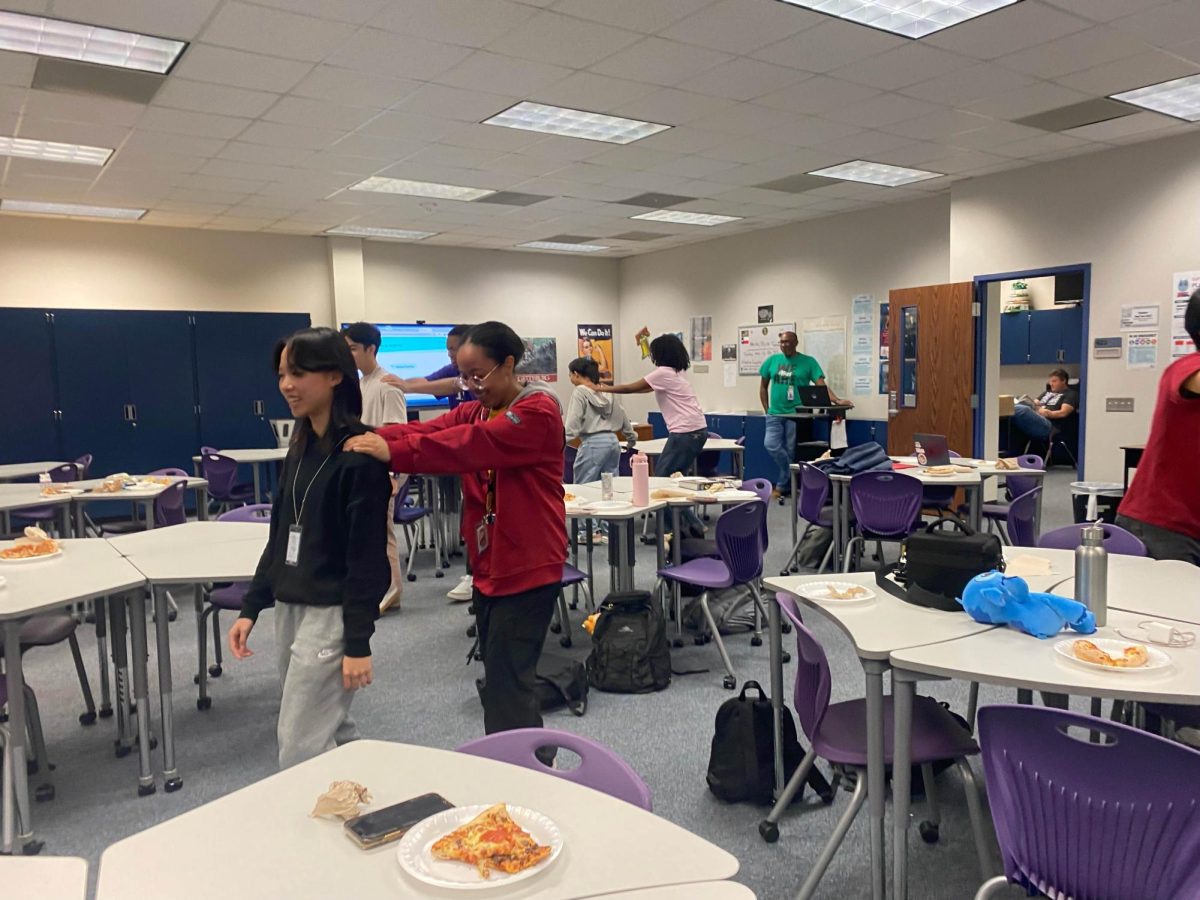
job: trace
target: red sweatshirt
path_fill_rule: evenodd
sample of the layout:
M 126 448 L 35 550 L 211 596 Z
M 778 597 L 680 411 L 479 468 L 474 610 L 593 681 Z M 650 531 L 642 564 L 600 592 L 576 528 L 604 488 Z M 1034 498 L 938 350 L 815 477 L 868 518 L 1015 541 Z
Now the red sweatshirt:
M 391 467 L 394 472 L 461 475 L 464 498 L 462 527 L 476 587 L 486 596 L 497 597 L 515 594 L 560 581 L 567 551 L 562 479 L 564 436 L 560 405 L 554 395 L 544 389 L 532 386 L 523 390 L 504 413 L 489 419 L 490 411 L 474 401 L 464 403 L 434 420 L 381 427 L 376 432 L 387 441 L 391 455 Z M 493 521 L 486 525 L 487 547 L 479 549 L 477 528 L 485 519 L 485 504 L 490 482 L 494 487 Z

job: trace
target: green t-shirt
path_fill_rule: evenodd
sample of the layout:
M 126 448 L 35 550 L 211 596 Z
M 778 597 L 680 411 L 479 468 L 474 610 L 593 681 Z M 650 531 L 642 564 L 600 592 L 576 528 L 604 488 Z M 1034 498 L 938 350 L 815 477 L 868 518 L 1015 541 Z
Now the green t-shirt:
M 795 387 L 812 385 L 825 376 L 815 358 L 799 353 L 789 358 L 779 352 L 766 359 L 759 370 L 760 377 L 770 380 L 768 413 L 773 415 L 788 414 L 795 412 L 799 399 Z

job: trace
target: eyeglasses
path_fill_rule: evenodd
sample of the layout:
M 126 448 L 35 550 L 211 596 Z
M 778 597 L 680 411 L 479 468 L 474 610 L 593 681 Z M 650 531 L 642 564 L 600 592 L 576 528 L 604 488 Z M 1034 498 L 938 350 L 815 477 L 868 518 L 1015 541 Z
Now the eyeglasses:
M 458 382 L 461 389 L 465 391 L 482 389 L 485 385 L 486 380 L 499 368 L 501 364 L 497 364 L 487 373 L 482 376 L 464 376 L 460 375 Z

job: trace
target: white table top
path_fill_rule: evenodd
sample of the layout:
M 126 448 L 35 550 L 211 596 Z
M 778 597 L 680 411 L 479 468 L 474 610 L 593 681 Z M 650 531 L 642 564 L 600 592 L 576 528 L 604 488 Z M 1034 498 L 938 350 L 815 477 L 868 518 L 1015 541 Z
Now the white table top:
M 70 499 L 81 503 L 108 501 L 143 502 L 154 499 L 168 486 L 161 485 L 144 489 L 125 489 L 119 492 L 107 493 L 94 492 L 94 488 L 104 484 L 103 478 L 68 483 L 72 487 L 86 488 L 87 493 L 76 495 Z M 172 483 L 185 480 L 188 491 L 207 487 L 207 480 L 190 476 L 186 478 L 172 478 Z
M 737 443 L 735 439 L 717 438 L 709 438 L 703 448 L 703 452 L 724 451 L 734 451 L 739 452 L 744 449 L 743 445 Z M 650 456 L 660 455 L 664 450 L 667 438 L 660 438 L 643 441 L 639 441 L 635 446 L 636 451 L 645 453 Z
M 1053 648 L 1058 640 L 1084 637 L 1071 632 L 1042 641 L 1004 626 L 957 640 L 898 650 L 891 654 L 893 666 L 904 670 L 1002 685 L 1087 696 L 1117 698 L 1148 702 L 1200 704 L 1200 645 L 1183 648 L 1161 648 L 1172 658 L 1172 665 L 1164 670 L 1141 672 L 1135 670 L 1110 672 L 1088 667 L 1063 658 Z M 1098 630 L 1095 637 L 1125 640 L 1115 629 L 1129 629 L 1146 617 L 1110 608 L 1107 627 Z
M 586 518 L 613 521 L 632 519 L 646 513 L 653 512 L 666 506 L 666 500 L 652 500 L 645 506 L 631 506 L 619 509 L 609 509 L 597 511 L 582 508 L 571 503 L 566 506 L 566 518 Z M 583 485 L 564 484 L 564 492 L 571 492 L 583 501 L 601 501 L 601 485 L 597 482 Z M 616 499 L 629 501 L 629 497 L 625 496 Z
M 1040 478 L 1045 476 L 1045 469 L 1019 468 L 1014 470 L 997 468 L 995 460 L 985 460 L 966 458 L 951 458 L 950 464 L 973 464 L 979 474 L 984 476 L 1013 474 Z M 892 461 L 916 465 L 916 456 L 891 456 Z M 911 470 L 903 470 L 907 473 Z
M 565 842 L 560 857 L 541 874 L 507 888 L 497 885 L 479 896 L 500 899 L 562 900 L 654 886 L 725 879 L 737 874 L 738 862 L 730 853 L 673 824 L 627 803 L 549 775 L 477 757 L 412 745 L 363 740 L 353 742 L 113 844 L 102 855 L 97 900 L 124 900 L 155 895 L 181 900 L 210 900 L 214 897 L 347 897 L 356 900 L 394 900 L 399 897 L 443 896 L 401 873 L 394 844 L 364 852 L 344 836 L 341 822 L 313 819 L 308 815 L 317 796 L 334 780 L 351 779 L 368 786 L 376 809 L 431 791 L 459 804 L 506 802 L 535 809 L 557 822 Z
M 720 503 L 713 495 L 702 492 L 689 492 L 690 496 L 666 499 L 668 505 L 688 506 L 697 503 Z M 591 500 L 600 500 L 602 491 L 602 481 L 596 481 L 581 485 L 574 485 L 574 492 Z M 618 476 L 613 478 L 613 493 L 619 499 L 625 499 L 632 494 L 632 476 Z M 688 490 L 680 487 L 678 479 L 651 475 L 648 480 L 650 492 L 657 489 Z M 725 502 L 745 502 L 743 500 Z
M 0 574 L 8 582 L 0 590 L 0 620 L 27 617 L 38 612 L 59 608 L 74 602 L 121 592 L 144 584 L 146 578 L 106 541 L 94 539 L 73 539 L 60 541 L 63 551 L 62 556 L 30 562 L 0 562 Z
M 177 525 L 108 538 L 108 542 L 124 556 L 147 553 L 185 549 L 198 544 L 213 544 L 251 540 L 265 540 L 269 531 L 269 524 L 265 520 L 261 523 L 214 521 L 191 521 Z
M 751 889 L 739 883 L 731 881 L 713 881 L 707 882 L 648 888 L 601 895 L 597 896 L 612 897 L 616 900 L 753 900 L 756 896 Z
M 27 857 L 21 856 L 0 856 L 0 882 L 5 900 L 69 900 L 73 898 L 85 899 L 87 886 L 87 862 L 82 858 L 40 855 Z
M 288 452 L 288 448 L 280 448 L 255 448 L 219 450 L 219 454 L 230 458 L 239 463 L 259 463 L 283 460 Z M 201 458 L 199 454 L 192 457 L 194 462 L 199 462 Z
M 30 507 L 69 504 L 72 498 L 68 495 L 58 495 L 47 497 L 43 497 L 40 492 L 43 486 L 39 484 L 0 484 L 0 511 L 6 511 Z
M 895 470 L 897 474 L 903 474 L 917 479 L 926 485 L 965 486 L 980 485 L 984 477 L 1015 475 L 1043 477 L 1045 471 L 1035 469 L 999 470 L 992 466 L 979 466 L 971 471 L 942 476 L 926 474 L 920 467 L 915 466 L 915 459 L 911 457 L 892 457 L 894 461 L 912 464 L 914 467 Z M 832 481 L 849 482 L 853 475 L 829 474 Z M 800 465 L 793 463 L 790 467 L 799 472 Z
M 259 538 L 216 541 L 131 552 L 127 561 L 152 584 L 186 584 L 247 581 L 253 577 L 267 542 L 267 532 L 264 528 Z M 180 525 L 166 531 L 185 527 Z
M 30 477 L 35 477 L 57 466 L 63 465 L 67 461 L 34 461 L 36 462 L 7 464 L 0 465 L 0 481 L 6 481 Z

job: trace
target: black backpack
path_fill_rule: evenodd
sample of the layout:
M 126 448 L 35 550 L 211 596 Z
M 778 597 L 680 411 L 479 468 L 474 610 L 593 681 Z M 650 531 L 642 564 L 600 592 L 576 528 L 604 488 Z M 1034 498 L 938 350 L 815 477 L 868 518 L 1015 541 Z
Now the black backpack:
M 773 803 L 774 769 L 773 712 L 770 700 L 757 682 L 752 680 L 744 683 L 740 695 L 723 702 L 717 712 L 706 781 L 713 794 L 728 802 L 749 801 L 758 804 Z M 790 711 L 784 708 L 782 712 L 782 731 L 785 777 L 790 778 L 805 757 Z M 832 801 L 832 788 L 814 764 L 805 782 L 827 803 Z M 757 691 L 758 699 L 747 698 L 749 690 Z M 798 801 L 804 793 L 802 787 L 792 802 Z
M 577 660 L 551 652 L 543 651 L 537 666 L 535 690 L 542 710 L 552 710 L 565 706 L 576 716 L 583 716 L 587 709 L 589 684 L 584 665 Z
M 664 690 L 671 682 L 670 650 L 664 618 L 648 591 L 609 594 L 601 605 L 593 633 L 593 647 L 586 664 L 588 680 L 591 686 L 603 691 L 623 693 L 643 693 Z

